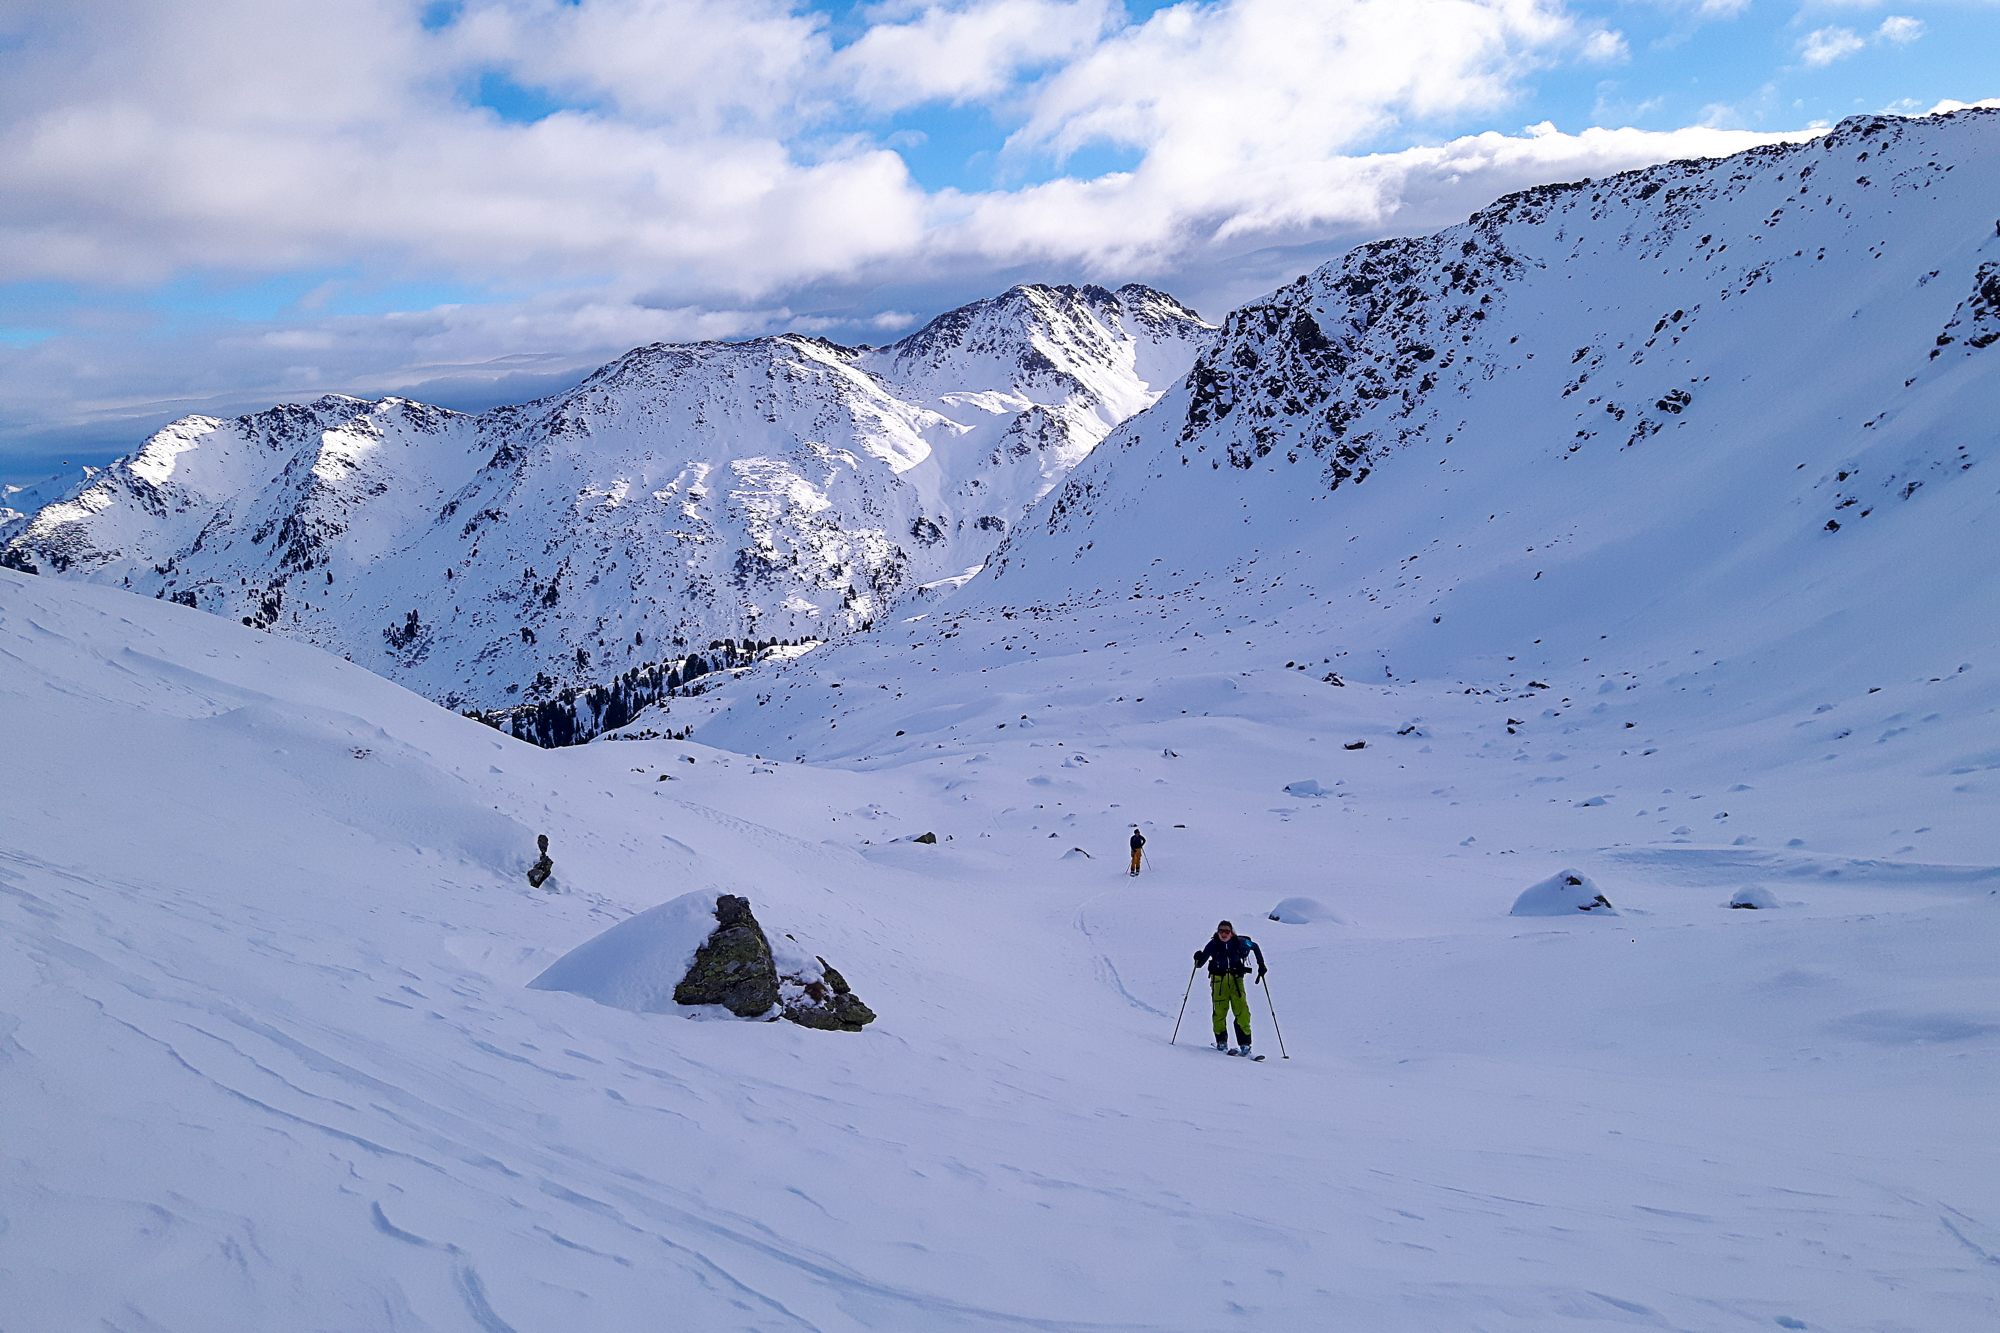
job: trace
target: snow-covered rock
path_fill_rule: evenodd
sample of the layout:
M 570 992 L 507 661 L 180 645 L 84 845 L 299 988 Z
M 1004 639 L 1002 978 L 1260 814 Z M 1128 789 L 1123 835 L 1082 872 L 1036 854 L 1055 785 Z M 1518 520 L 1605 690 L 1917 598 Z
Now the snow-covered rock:
M 1579 912 L 1602 916 L 1620 915 L 1592 879 L 1575 870 L 1569 868 L 1531 886 L 1520 894 L 1510 910 L 1511 916 L 1570 916 Z
M 782 1017 L 806 1027 L 857 1032 L 876 1016 L 852 992 L 843 976 L 785 934 L 773 938 L 755 917 L 747 900 L 739 896 L 697 890 L 635 915 L 576 947 L 528 984 L 534 989 L 571 992 L 610 1006 L 648 1014 L 720 1008 L 740 1019 Z
M 1283 899 L 1274 906 L 1267 915 L 1268 919 L 1287 924 L 1310 924 L 1318 922 L 1345 924 L 1344 918 L 1336 911 L 1317 899 L 1306 896 L 1294 896 Z
M 716 895 L 711 891 L 693 891 L 627 918 L 569 951 L 528 984 L 533 989 L 570 992 L 609 1006 L 644 1013 L 675 1012 L 674 990 L 684 981 L 697 951 L 716 929 Z
M 1321 785 L 1317 780 L 1301 780 L 1287 784 L 1282 790 L 1287 794 L 1299 797 L 1320 797 L 1332 794 L 1329 790 Z
M 1124 288 L 1024 286 L 945 315 L 889 348 L 846 347 L 803 335 L 633 349 L 564 395 L 471 416 L 393 397 L 374 402 L 334 395 L 231 420 L 185 417 L 97 476 L 16 499 L 0 558 L 17 568 L 119 586 L 317 644 L 456 708 L 514 706 L 728 641 L 820 639 L 871 621 L 924 585 L 941 592 L 979 566 L 1028 509 L 1109 431 L 1176 381 L 1216 331 L 1167 295 L 1133 284 Z
M 1756 910 L 1770 910 L 1778 908 L 1780 904 L 1775 894 L 1761 885 L 1749 884 L 1738 889 L 1732 896 L 1727 904 L 1729 908 Z

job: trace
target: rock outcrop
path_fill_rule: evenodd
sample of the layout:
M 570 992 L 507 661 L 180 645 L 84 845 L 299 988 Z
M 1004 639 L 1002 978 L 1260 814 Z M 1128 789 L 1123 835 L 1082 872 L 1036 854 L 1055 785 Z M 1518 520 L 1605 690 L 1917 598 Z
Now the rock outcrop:
M 783 999 L 783 1016 L 790 1021 L 807 1027 L 825 1030 L 858 1031 L 876 1017 L 873 1011 L 856 997 L 842 975 L 820 958 L 816 958 L 821 974 L 817 979 L 789 975 L 780 977 L 780 989 Z
M 541 888 L 553 873 L 554 865 L 548 851 L 549 841 L 546 834 L 541 834 L 536 838 L 540 857 L 530 869 L 527 875 L 528 883 L 535 888 Z
M 777 973 L 768 939 L 752 913 L 747 898 L 723 894 L 716 899 L 715 915 L 719 925 L 699 948 L 684 978 L 673 991 L 677 1005 L 721 1005 L 740 1018 L 761 1017 L 778 1004 L 779 993 Z

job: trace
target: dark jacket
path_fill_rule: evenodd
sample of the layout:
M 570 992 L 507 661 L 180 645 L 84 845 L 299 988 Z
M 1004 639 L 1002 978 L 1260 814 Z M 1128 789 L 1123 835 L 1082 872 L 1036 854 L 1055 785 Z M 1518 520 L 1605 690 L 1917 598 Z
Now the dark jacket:
M 1195 956 L 1196 963 L 1206 960 L 1210 976 L 1243 975 L 1248 972 L 1247 959 L 1254 954 L 1260 976 L 1267 968 L 1260 948 L 1251 938 L 1234 934 L 1227 943 L 1214 936 Z
M 1146 840 L 1139 832 L 1135 831 L 1129 840 L 1131 849 L 1135 851 L 1140 850 L 1144 845 Z

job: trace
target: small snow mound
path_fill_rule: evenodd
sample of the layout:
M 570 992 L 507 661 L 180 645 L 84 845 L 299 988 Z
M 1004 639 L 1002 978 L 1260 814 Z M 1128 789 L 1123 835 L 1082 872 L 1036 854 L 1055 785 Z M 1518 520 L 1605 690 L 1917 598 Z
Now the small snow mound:
M 1606 805 L 1610 798 L 1606 795 L 1598 795 L 1575 803 L 1575 808 L 1598 807 Z
M 1758 885 L 1746 885 L 1736 891 L 1727 905 L 1731 908 L 1755 910 L 1767 910 L 1779 908 L 1780 904 L 1775 896 L 1770 890 Z
M 1058 858 L 1067 861 L 1092 859 L 1089 853 L 1083 849 L 1076 847 L 1072 847 Z
M 675 1012 L 674 989 L 686 975 L 698 948 L 716 928 L 716 893 L 712 889 L 685 894 L 624 920 L 565 954 L 527 985 L 534 989 L 570 992 L 612 1007 L 645 1013 Z
M 1319 901 L 1310 897 L 1297 896 L 1284 899 L 1274 906 L 1267 915 L 1269 919 L 1287 924 L 1308 924 L 1318 922 L 1345 924 L 1344 919 L 1337 913 Z
M 1287 784 L 1283 789 L 1285 793 L 1297 797 L 1320 797 L 1331 794 L 1315 780 L 1302 780 Z
M 1591 879 L 1570 868 L 1531 886 L 1518 897 L 1509 914 L 1515 916 L 1568 916 L 1578 911 L 1601 916 L 1620 915 Z

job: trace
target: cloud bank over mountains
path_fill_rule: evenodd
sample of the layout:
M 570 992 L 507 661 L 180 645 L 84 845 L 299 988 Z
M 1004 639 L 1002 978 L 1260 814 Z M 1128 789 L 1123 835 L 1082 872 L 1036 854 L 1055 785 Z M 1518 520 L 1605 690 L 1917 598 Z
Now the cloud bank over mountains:
M 375 0 L 340 5 L 226 2 L 198 7 L 148 2 L 26 23 L 29 77 L 9 80 L 4 275 L 12 280 L 157 282 L 189 268 L 243 271 L 371 261 L 475 281 L 626 280 L 711 308 L 729 297 L 751 306 L 809 282 L 868 280 L 884 265 L 1043 262 L 1119 267 L 1172 265 L 1252 241 L 1380 222 L 1397 209 L 1403 179 L 1633 157 L 1637 144 L 1542 142 L 1351 158 L 1385 130 L 1500 108 L 1523 73 L 1583 46 L 1591 36 L 1545 0 L 1348 0 L 1311 8 L 1262 0 L 1167 9 L 1131 27 L 1101 1 L 998 0 L 876 24 L 841 48 L 818 18 L 777 4 L 679 0 L 467 4 L 430 29 L 418 8 Z M 994 104 L 1021 121 L 1002 149 L 1024 165 L 1106 144 L 1141 154 L 1133 170 L 987 190 L 925 189 L 897 153 L 853 125 L 926 103 Z M 549 100 L 550 113 L 526 122 L 465 100 L 466 83 L 496 79 Z
M 773 0 L 344 0 L 339 5 L 289 0 L 134 0 L 105 6 L 0 10 L 0 279 L 15 311 L 0 342 L 0 446 L 16 455 L 200 406 L 225 410 L 328 389 L 425 394 L 470 406 L 551 389 L 611 351 L 645 341 L 739 336 L 788 327 L 877 342 L 960 299 L 1018 279 L 1165 282 L 1216 315 L 1357 239 L 1440 226 L 1513 187 L 1691 156 L 1725 154 L 1778 135 L 1706 128 L 1463 133 L 1517 104 L 1525 81 L 1556 67 L 1613 67 L 1630 57 L 1623 35 L 1558 0 L 1213 0 L 1133 13 L 1105 0 L 972 0 L 957 4 L 891 3 L 829 13 Z M 980 179 L 937 166 L 955 135 L 982 165 Z

